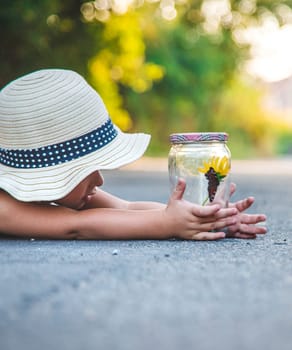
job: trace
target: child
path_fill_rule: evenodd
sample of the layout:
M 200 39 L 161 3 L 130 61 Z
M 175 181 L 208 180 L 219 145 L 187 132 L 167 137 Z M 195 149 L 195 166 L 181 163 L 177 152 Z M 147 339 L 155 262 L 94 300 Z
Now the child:
M 229 236 L 241 238 L 251 238 L 266 232 L 266 228 L 255 224 L 265 221 L 265 215 L 245 213 L 255 200 L 251 197 L 222 208 L 217 204 L 202 207 L 183 200 L 185 182 L 181 179 L 166 205 L 154 202 L 128 202 L 107 193 L 98 188 L 104 183 L 100 170 L 118 168 L 141 157 L 148 145 L 151 136 L 144 134 L 127 134 L 120 131 L 111 121 L 107 111 L 100 97 L 81 76 L 71 70 L 49 69 L 34 72 L 11 82 L 0 92 L 0 232 L 11 236 L 56 239 L 166 239 L 174 237 L 183 239 L 204 240 L 213 240 Z M 231 189 L 231 195 L 235 190 L 234 184 Z

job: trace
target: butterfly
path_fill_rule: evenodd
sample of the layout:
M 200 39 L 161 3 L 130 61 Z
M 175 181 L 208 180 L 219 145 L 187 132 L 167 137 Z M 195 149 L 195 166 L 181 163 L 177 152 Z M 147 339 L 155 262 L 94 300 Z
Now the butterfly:
M 207 177 L 208 183 L 208 191 L 209 201 L 211 202 L 214 200 L 217 189 L 220 183 L 220 180 L 217 173 L 214 169 L 213 167 L 210 167 L 208 171 L 205 174 L 206 179 Z

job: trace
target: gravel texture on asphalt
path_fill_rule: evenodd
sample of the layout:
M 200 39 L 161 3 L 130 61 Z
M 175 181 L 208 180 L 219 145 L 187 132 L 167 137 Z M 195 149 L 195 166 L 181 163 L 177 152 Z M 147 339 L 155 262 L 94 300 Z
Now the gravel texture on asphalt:
M 291 175 L 271 174 L 235 174 L 233 179 L 239 185 L 235 198 L 254 194 L 257 200 L 252 211 L 264 212 L 268 217 L 268 235 L 252 240 L 227 239 L 214 242 L 194 242 L 177 240 L 155 241 L 58 241 L 27 239 L 9 239 L 3 236 L 0 240 L 0 350 L 98 349 L 103 350 L 147 350 L 151 349 L 172 350 L 185 349 L 208 350 L 290 350 L 292 345 L 292 198 Z M 169 195 L 167 172 L 124 171 L 104 172 L 106 189 L 115 194 L 131 200 L 156 200 L 166 202 Z

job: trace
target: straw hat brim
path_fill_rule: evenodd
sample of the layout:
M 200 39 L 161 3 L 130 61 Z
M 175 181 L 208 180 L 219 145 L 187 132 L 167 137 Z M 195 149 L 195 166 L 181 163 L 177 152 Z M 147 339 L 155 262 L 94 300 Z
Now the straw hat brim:
M 9 193 L 18 200 L 26 202 L 39 201 L 55 201 L 65 196 L 69 193 L 84 179 L 90 174 L 97 170 L 104 170 L 117 169 L 138 159 L 143 155 L 150 141 L 150 135 L 140 133 L 132 134 L 124 133 L 117 129 L 118 133 L 116 137 L 108 144 L 101 149 L 71 161 L 58 165 L 35 169 L 16 169 L 0 164 L 0 187 Z

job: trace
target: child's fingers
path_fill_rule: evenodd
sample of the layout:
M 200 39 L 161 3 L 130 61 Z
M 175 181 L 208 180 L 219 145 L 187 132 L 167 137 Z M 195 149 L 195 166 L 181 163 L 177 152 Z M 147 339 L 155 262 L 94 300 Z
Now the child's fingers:
M 237 221 L 236 216 L 228 216 L 228 217 L 220 219 L 209 219 L 207 222 L 205 218 L 200 218 L 198 221 L 197 217 L 193 222 L 189 224 L 188 228 L 195 233 L 200 232 L 208 232 L 216 230 L 220 230 L 226 227 L 228 227 L 236 224 Z
M 262 214 L 243 214 L 241 218 L 241 223 L 244 224 L 256 224 L 261 222 L 265 222 L 266 220 L 266 216 Z
M 256 234 L 250 234 L 238 232 L 237 232 L 233 234 L 232 233 L 232 238 L 248 239 L 254 239 L 256 238 Z M 228 238 L 228 235 L 227 236 Z
M 184 192 L 186 187 L 186 183 L 183 179 L 179 179 L 177 184 L 171 196 L 173 200 L 181 200 L 183 197 Z
M 215 204 L 213 205 L 207 206 L 193 205 L 192 212 L 193 215 L 200 218 L 203 218 L 215 215 L 215 213 L 219 211 L 220 210 L 220 206 L 219 204 Z
M 209 209 L 205 209 L 205 206 L 203 210 L 199 207 L 195 207 L 197 208 L 194 208 L 192 213 L 195 219 L 201 223 L 215 223 L 217 220 L 218 224 L 220 220 L 230 218 L 232 219 L 227 221 L 229 226 L 231 221 L 234 225 L 235 217 L 238 212 L 236 208 L 227 208 L 221 209 L 213 208 L 212 211 Z
M 255 199 L 253 198 L 255 197 L 250 197 L 246 198 L 242 200 L 240 200 L 235 203 L 234 203 L 236 208 L 241 212 L 244 211 L 249 208 L 253 204 Z
M 245 224 L 242 224 L 241 223 L 239 232 L 245 234 L 265 234 L 267 232 L 267 228 L 264 226 L 249 225 Z
M 192 237 L 193 240 L 216 240 L 225 238 L 225 233 L 223 232 L 199 232 L 201 233 L 194 234 Z
M 235 193 L 236 189 L 236 184 L 235 183 L 231 183 L 230 186 L 230 197 Z
M 229 207 L 231 208 L 224 208 L 220 210 L 215 213 L 215 218 L 218 219 L 226 218 L 238 214 L 238 212 L 237 208 L 233 207 Z
M 244 238 L 254 238 L 259 234 L 265 234 L 267 233 L 267 229 L 265 226 L 261 226 L 245 224 L 241 224 L 239 227 L 235 228 L 234 229 L 231 225 L 228 229 L 228 232 L 227 237 Z

